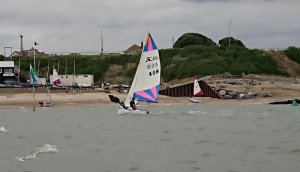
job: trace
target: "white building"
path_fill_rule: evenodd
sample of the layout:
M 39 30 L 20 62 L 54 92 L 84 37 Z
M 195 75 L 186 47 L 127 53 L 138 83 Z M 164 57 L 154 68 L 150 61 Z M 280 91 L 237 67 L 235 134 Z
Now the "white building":
M 77 74 L 75 75 L 58 75 L 62 84 L 62 86 L 72 86 L 73 83 L 78 83 L 79 86 L 94 86 L 94 76 L 89 74 Z M 53 76 L 54 75 L 50 75 L 50 80 L 52 84 Z
M 7 80 L 11 80 L 18 81 L 18 76 L 20 72 L 20 71 L 19 67 L 16 67 L 14 63 L 14 61 L 0 61 L 0 83 L 2 83 Z
M 38 84 L 42 85 L 46 85 L 46 78 L 40 78 L 39 76 L 37 83 Z

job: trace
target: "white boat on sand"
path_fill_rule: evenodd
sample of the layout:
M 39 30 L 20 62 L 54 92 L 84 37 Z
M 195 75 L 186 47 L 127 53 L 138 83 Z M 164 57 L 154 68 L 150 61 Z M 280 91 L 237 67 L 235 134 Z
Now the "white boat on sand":
M 204 96 L 204 92 L 202 91 L 198 81 L 197 79 L 194 79 L 194 82 L 193 95 L 190 100 L 191 102 L 196 103 L 200 103 L 201 101 L 195 97 L 199 97 Z

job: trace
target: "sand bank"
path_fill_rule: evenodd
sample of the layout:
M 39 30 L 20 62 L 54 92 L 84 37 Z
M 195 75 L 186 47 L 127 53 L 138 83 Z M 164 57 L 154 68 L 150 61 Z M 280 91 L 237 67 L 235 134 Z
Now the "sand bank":
M 300 99 L 300 84 L 283 81 L 266 81 L 261 81 L 259 85 L 232 85 L 228 84 L 226 87 L 234 91 L 243 92 L 250 91 L 254 93 L 270 93 L 272 97 L 263 98 L 263 97 L 258 98 L 254 98 L 243 100 L 239 100 L 235 99 L 227 100 L 218 99 L 214 98 L 204 97 L 198 99 L 201 100 L 201 104 L 228 104 L 232 103 L 237 104 L 267 104 L 271 102 L 278 101 L 282 101 L 292 99 Z M 112 90 L 110 93 L 102 92 L 99 90 L 92 90 L 94 89 L 77 91 L 74 95 L 70 89 L 67 93 L 65 90 L 50 90 L 50 97 L 47 92 L 47 89 L 43 88 L 38 88 L 35 95 L 36 103 L 36 107 L 40 107 L 37 102 L 42 101 L 49 101 L 51 96 L 51 100 L 55 103 L 53 107 L 78 106 L 89 106 L 112 105 L 113 103 L 109 101 L 108 95 L 112 94 L 118 97 L 122 100 L 126 99 L 127 94 L 117 92 L 116 90 Z M 0 88 L 0 108 L 16 108 L 20 107 L 31 108 L 33 105 L 33 99 L 32 90 L 27 88 L 14 88 L 10 89 L 6 88 Z M 158 100 L 160 104 L 184 104 L 191 103 L 189 97 L 171 97 L 160 95 Z

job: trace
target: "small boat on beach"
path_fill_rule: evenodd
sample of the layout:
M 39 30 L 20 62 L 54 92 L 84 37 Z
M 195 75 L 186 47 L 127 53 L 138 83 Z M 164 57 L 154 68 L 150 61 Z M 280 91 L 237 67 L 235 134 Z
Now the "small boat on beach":
M 291 100 L 279 101 L 268 103 L 274 105 L 290 104 L 294 106 L 298 106 L 299 102 L 300 104 L 300 99 L 295 99 Z
M 197 79 L 195 77 L 194 81 L 193 94 L 193 95 L 190 100 L 191 102 L 196 103 L 200 103 L 201 101 L 195 97 L 199 97 L 204 96 L 204 93 L 201 89 Z

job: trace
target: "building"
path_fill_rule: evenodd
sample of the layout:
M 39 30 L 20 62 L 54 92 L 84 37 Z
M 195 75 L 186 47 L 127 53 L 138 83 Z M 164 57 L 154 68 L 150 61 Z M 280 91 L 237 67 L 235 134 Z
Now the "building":
M 14 51 L 11 56 L 13 57 L 16 56 L 26 56 L 33 57 L 34 55 L 34 48 L 31 48 L 30 50 Z M 35 52 L 35 56 L 37 57 L 41 57 L 46 56 L 48 55 L 44 52 L 39 52 L 36 48 Z
M 124 54 L 137 54 L 142 52 L 142 46 L 139 46 L 135 44 L 133 45 L 126 50 L 125 49 Z
M 8 81 L 18 81 L 18 77 L 20 72 L 20 70 L 18 66 L 15 66 L 14 61 L 0 61 L 0 83 L 4 83 Z
M 80 86 L 88 86 L 86 87 L 94 86 L 94 76 L 89 74 L 78 74 L 74 75 L 58 75 L 62 84 L 62 86 L 71 86 L 74 84 L 72 83 L 76 83 Z M 54 80 L 53 79 L 53 75 L 50 75 L 50 81 Z

